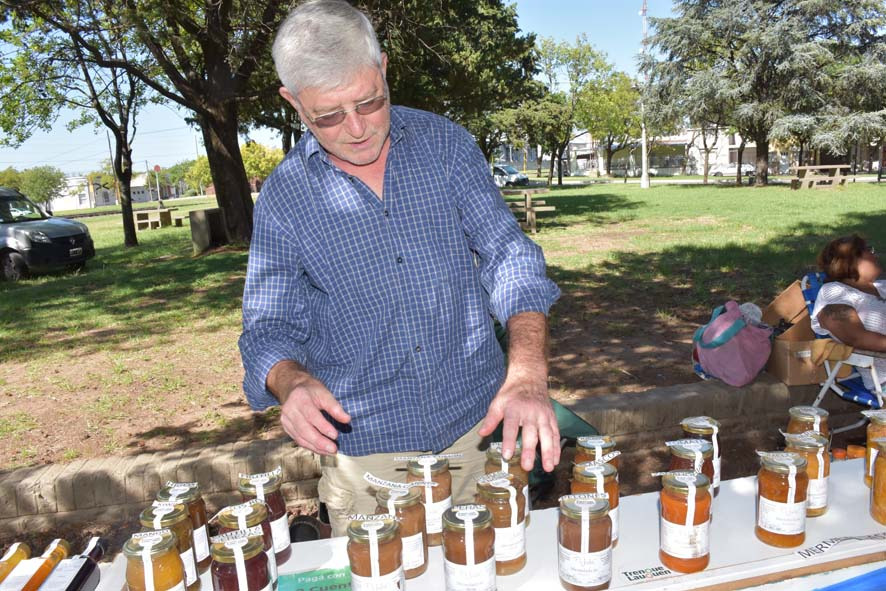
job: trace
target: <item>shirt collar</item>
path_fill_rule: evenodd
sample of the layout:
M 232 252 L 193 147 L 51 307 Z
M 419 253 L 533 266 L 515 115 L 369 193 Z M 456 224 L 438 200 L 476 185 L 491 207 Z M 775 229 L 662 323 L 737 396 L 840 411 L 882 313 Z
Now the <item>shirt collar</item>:
M 399 107 L 391 105 L 391 112 L 390 136 L 392 147 L 407 136 L 408 122 L 401 111 Z M 304 148 L 304 155 L 307 160 L 316 154 L 325 163 L 331 165 L 328 154 L 310 130 L 307 130 Z

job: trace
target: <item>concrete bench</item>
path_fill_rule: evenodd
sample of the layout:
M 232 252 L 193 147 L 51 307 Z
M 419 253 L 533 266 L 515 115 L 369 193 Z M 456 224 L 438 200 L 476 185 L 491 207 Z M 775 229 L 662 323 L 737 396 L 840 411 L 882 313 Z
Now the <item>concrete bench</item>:
M 797 173 L 790 180 L 792 190 L 816 188 L 831 188 L 845 185 L 847 180 L 849 170 L 851 169 L 851 165 L 811 165 L 809 166 L 799 166 L 792 168 Z

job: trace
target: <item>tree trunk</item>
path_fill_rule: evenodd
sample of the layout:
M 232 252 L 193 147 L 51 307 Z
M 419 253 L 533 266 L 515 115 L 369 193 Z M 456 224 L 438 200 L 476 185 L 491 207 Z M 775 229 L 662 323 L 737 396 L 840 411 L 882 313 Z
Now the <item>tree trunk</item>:
M 768 185 L 768 163 L 769 141 L 766 133 L 757 133 L 754 138 L 756 145 L 756 171 L 755 186 L 759 187 Z
M 556 148 L 551 148 L 551 156 L 549 166 L 547 181 L 547 185 L 549 188 L 552 187 L 553 182 L 554 160 L 556 156 Z
M 803 166 L 804 146 L 805 148 L 804 142 L 800 142 L 799 145 L 799 149 L 797 166 Z
M 709 180 L 708 176 L 709 174 L 709 159 L 711 150 L 706 148 L 706 145 L 704 151 L 703 168 L 703 184 L 708 184 Z
M 249 244 L 252 236 L 254 204 L 239 147 L 236 105 L 230 103 L 209 111 L 209 115 L 200 115 L 200 122 L 217 201 L 225 216 L 227 233 L 230 240 Z
M 612 164 L 612 160 L 614 155 L 614 151 L 611 143 L 608 143 L 606 149 L 606 176 L 612 176 L 611 170 Z
M 557 164 L 558 182 L 558 186 L 561 188 L 563 184 L 562 179 L 563 176 L 562 171 L 562 166 L 563 154 L 566 146 L 562 144 L 557 147 Z
M 132 163 L 132 149 L 124 134 L 127 127 L 119 128 L 113 128 L 115 139 L 114 159 L 112 164 L 116 178 L 120 186 L 120 203 L 124 234 L 124 247 L 134 247 L 138 246 L 137 234 L 133 214 L 131 195 Z
M 736 186 L 742 186 L 743 176 L 742 166 L 743 162 L 743 152 L 747 141 L 743 138 L 737 149 L 737 169 Z

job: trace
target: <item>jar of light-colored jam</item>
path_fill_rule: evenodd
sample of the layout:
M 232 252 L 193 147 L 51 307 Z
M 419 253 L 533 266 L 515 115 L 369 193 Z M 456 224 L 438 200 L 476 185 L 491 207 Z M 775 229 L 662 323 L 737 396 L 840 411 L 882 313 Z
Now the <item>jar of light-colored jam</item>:
M 707 475 L 693 471 L 682 470 L 669 472 L 662 476 L 662 490 L 660 494 L 660 549 L 659 556 L 663 565 L 672 570 L 683 573 L 691 573 L 701 571 L 708 566 L 710 559 L 710 532 L 712 496 L 710 490 L 710 481 Z
M 502 446 L 502 442 L 494 442 L 489 445 L 486 452 L 486 462 L 483 470 L 487 474 L 499 472 L 513 473 L 520 480 L 526 483 L 523 492 L 527 502 L 526 517 L 526 525 L 529 525 L 531 506 L 531 500 L 529 494 L 529 473 L 523 469 L 520 463 L 522 451 L 522 443 L 518 441 L 511 459 L 506 461 L 503 459 L 501 454 Z
M 757 515 L 755 533 L 760 540 L 767 544 L 778 547 L 794 547 L 802 544 L 805 540 L 806 500 L 808 481 L 806 458 L 802 455 L 788 452 L 760 452 L 761 464 L 757 480 Z
M 274 471 L 257 474 L 240 474 L 238 488 L 244 501 L 258 499 L 267 505 L 274 544 L 276 563 L 278 567 L 284 563 L 290 558 L 292 553 L 286 504 L 281 491 L 282 479 L 282 469 L 278 467 Z
M 348 543 L 347 550 L 351 571 L 351 591 L 399 591 L 405 588 L 405 577 L 402 565 L 402 545 L 400 540 L 398 523 L 392 515 L 353 515 L 347 528 Z
M 399 534 L 402 544 L 402 559 L 405 577 L 411 579 L 424 573 L 427 569 L 428 550 L 424 508 L 421 503 L 422 489 L 414 487 L 399 489 L 380 488 L 376 495 L 378 505 L 376 513 L 383 514 L 393 514 L 399 521 Z
M 448 459 L 431 456 L 419 456 L 410 460 L 407 465 L 407 482 L 435 482 L 438 486 L 427 486 L 423 488 L 422 502 L 425 510 L 427 540 L 428 546 L 439 546 L 442 542 L 442 515 L 452 504 L 451 494 L 452 482 Z
M 196 591 L 200 589 L 200 581 L 197 570 L 192 538 L 192 528 L 190 518 L 185 504 L 155 501 L 151 506 L 142 511 L 139 518 L 142 526 L 146 530 L 170 529 L 176 536 L 178 549 L 185 570 L 185 583 L 189 591 Z
M 786 431 L 788 433 L 803 433 L 807 431 L 814 431 L 823 435 L 828 438 L 830 434 L 828 420 L 829 412 L 821 408 L 813 406 L 796 406 L 789 409 L 789 420 Z
M 126 559 L 126 572 L 125 577 L 128 591 L 185 591 L 184 568 L 177 546 L 177 540 L 175 535 L 169 528 L 133 534 L 123 547 L 123 552 Z
M 874 520 L 881 524 L 886 525 L 886 438 L 877 438 L 868 441 L 873 442 L 876 453 L 873 458 L 873 473 L 872 484 L 870 494 L 870 513 Z
M 803 455 L 807 461 L 807 473 L 809 480 L 807 491 L 807 517 L 816 517 L 822 515 L 827 511 L 828 503 L 828 484 L 830 468 L 829 439 L 811 430 L 802 434 L 785 434 L 786 446 L 785 451 Z
M 689 470 L 705 474 L 712 483 L 714 475 L 713 456 L 713 448 L 712 443 L 706 440 L 689 438 L 667 442 L 670 453 L 669 471 Z
M 616 468 L 609 463 L 599 464 L 592 462 L 585 462 L 573 466 L 573 479 L 571 485 L 571 494 L 593 493 L 599 495 L 607 495 L 610 507 L 608 513 L 612 523 L 612 543 L 613 547 L 617 545 L 619 532 L 619 486 Z
M 205 572 L 209 567 L 211 560 L 209 549 L 206 507 L 197 483 L 187 483 L 167 482 L 165 487 L 161 488 L 157 495 L 156 500 L 163 502 L 182 503 L 186 506 L 192 526 L 193 534 L 193 545 L 199 574 Z
M 574 459 L 574 464 L 596 461 L 600 462 L 605 461 L 613 465 L 618 470 L 620 466 L 619 454 L 611 457 L 607 460 L 605 458 L 616 451 L 616 441 L 611 436 L 605 435 L 597 435 L 595 436 L 581 436 L 577 438 Z
M 263 551 L 267 554 L 269 574 L 272 586 L 275 590 L 278 585 L 278 573 L 269 516 L 266 504 L 256 498 L 243 504 L 226 507 L 219 512 L 217 516 L 219 533 L 223 534 L 229 532 L 246 530 L 250 528 L 259 527 L 262 533 Z
M 495 533 L 495 546 L 496 574 L 501 575 L 509 575 L 520 571 L 526 563 L 525 524 L 525 498 L 523 494 L 524 483 L 510 473 L 498 472 L 483 476 L 477 480 L 477 492 L 476 499 L 479 504 L 485 505 L 492 515 L 492 522 Z
M 866 431 L 867 444 L 866 442 L 865 463 L 864 480 L 866 485 L 870 487 L 872 483 L 873 471 L 873 466 L 877 453 L 877 446 L 872 442 L 876 439 L 886 437 L 886 410 L 868 410 L 861 413 L 869 419 Z
M 473 505 L 456 505 L 447 510 L 443 516 L 443 543 L 445 586 L 448 591 L 496 591 L 495 536 L 492 521 L 492 514 L 485 505 Z
M 254 537 L 240 537 L 229 539 L 223 542 L 214 542 L 211 546 L 212 565 L 211 570 L 211 577 L 214 591 L 270 591 L 272 587 L 267 556 L 263 548 L 264 543 L 261 536 Z
M 711 481 L 711 487 L 715 496 L 718 494 L 721 477 L 721 462 L 722 450 L 719 439 L 720 423 L 716 420 L 707 416 L 698 416 L 696 417 L 688 417 L 682 420 L 680 424 L 686 438 L 693 439 L 704 439 L 711 443 L 713 450 L 712 460 L 713 468 L 713 477 Z
M 609 501 L 605 498 L 599 497 L 595 494 L 565 495 L 559 499 L 558 543 L 558 566 L 561 585 L 568 591 L 594 591 L 608 588 L 611 580 L 612 568 L 612 523 L 609 517 Z

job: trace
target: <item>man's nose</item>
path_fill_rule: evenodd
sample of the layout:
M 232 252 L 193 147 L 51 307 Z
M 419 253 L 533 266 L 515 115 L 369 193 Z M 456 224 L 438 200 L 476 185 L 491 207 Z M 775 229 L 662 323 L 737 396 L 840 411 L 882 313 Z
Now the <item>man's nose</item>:
M 347 113 L 343 124 L 350 135 L 356 138 L 362 137 L 366 127 L 366 124 L 362 116 L 355 111 Z

